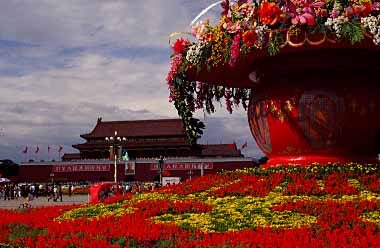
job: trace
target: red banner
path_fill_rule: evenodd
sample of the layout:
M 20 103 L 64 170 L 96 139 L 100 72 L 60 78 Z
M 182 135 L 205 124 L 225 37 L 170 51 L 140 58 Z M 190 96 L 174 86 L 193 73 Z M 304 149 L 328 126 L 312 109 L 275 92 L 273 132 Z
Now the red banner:
M 164 166 L 164 170 L 201 170 L 202 167 L 202 165 L 205 170 L 207 169 L 208 170 L 213 169 L 213 163 L 211 162 L 197 162 L 199 163 L 193 162 L 185 162 L 181 163 L 177 162 L 175 163 L 164 163 L 163 168 Z M 150 166 L 150 170 L 157 170 L 158 168 L 158 164 L 156 163 L 151 163 Z
M 103 164 L 96 165 L 98 164 L 93 165 L 89 164 L 84 164 L 86 165 L 57 165 L 53 166 L 53 171 L 54 173 L 59 172 L 86 172 L 105 171 L 110 171 L 111 165 L 109 164 Z

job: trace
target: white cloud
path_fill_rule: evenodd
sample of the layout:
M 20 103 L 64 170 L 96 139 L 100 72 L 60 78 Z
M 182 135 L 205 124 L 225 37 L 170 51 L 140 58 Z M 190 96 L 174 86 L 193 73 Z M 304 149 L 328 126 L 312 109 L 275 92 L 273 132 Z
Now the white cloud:
M 11 103 L 20 99 L 31 101 L 42 100 L 49 102 L 74 105 L 84 101 L 92 103 L 99 103 L 109 105 L 115 105 L 121 108 L 128 108 L 132 110 L 150 109 L 152 111 L 158 113 L 174 113 L 174 109 L 167 100 L 168 93 L 166 87 L 164 79 L 168 68 L 168 64 L 155 64 L 144 61 L 125 59 L 106 58 L 99 55 L 88 54 L 83 56 L 76 58 L 65 67 L 31 73 L 27 75 L 16 77 L 0 77 L 0 85 L 5 86 L 0 94 L 3 101 Z
M 161 1 L 151 0 L 136 1 L 132 0 L 107 1 L 101 0 L 70 0 L 62 1 L 41 0 L 37 1 L 2 1 L 0 5 L 0 21 L 1 39 L 8 39 L 40 44 L 53 44 L 69 46 L 87 46 L 111 43 L 116 44 L 125 44 L 137 46 L 157 46 L 166 47 L 169 33 L 175 31 L 180 31 L 186 28 L 191 16 L 189 9 L 178 0 L 165 0 Z
M 13 41 L 17 44 L 0 45 L 0 127 L 5 136 L 0 136 L 0 158 L 12 158 L 20 161 L 20 151 L 27 145 L 34 146 L 38 144 L 46 148 L 48 144 L 64 144 L 64 151 L 71 152 L 70 145 L 83 141 L 78 134 L 89 132 L 95 124 L 97 117 L 102 116 L 104 120 L 122 120 L 178 117 L 177 112 L 172 104 L 168 102 L 168 92 L 165 79 L 170 66 L 168 39 L 169 33 L 177 31 L 189 31 L 188 24 L 200 11 L 215 1 L 205 0 L 196 4 L 190 0 L 135 0 L 69 0 L 65 1 L 45 0 L 17 0 L 0 2 L 0 40 Z M 239 145 L 248 140 L 248 155 L 257 153 L 248 125 L 245 111 L 240 110 L 230 115 L 222 108 L 217 108 L 217 114 L 206 118 L 207 127 L 202 143 L 230 143 L 234 141 Z M 203 113 L 197 113 L 197 117 L 203 120 Z M 216 10 L 209 13 L 213 15 L 218 14 Z

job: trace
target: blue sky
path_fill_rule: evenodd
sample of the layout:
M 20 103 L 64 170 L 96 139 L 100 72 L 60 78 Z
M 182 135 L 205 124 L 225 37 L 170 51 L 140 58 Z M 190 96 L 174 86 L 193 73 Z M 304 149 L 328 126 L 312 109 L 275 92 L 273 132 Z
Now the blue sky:
M 49 0 L 24 1 L 10 0 L 0 2 L 0 159 L 9 158 L 19 162 L 28 159 L 58 159 L 57 147 L 62 144 L 64 152 L 76 152 L 70 145 L 85 142 L 78 135 L 91 131 L 100 115 L 105 121 L 162 118 L 178 118 L 174 105 L 168 102 L 168 92 L 165 79 L 170 66 L 169 58 L 171 51 L 168 41 L 169 33 L 177 31 L 190 31 L 190 21 L 203 9 L 215 1 L 207 0 L 192 1 L 188 0 L 70 0 L 61 1 Z M 242 109 L 229 115 L 222 104 L 215 114 L 205 117 L 202 111 L 197 112 L 196 116 L 206 123 L 206 131 L 200 143 L 229 143 L 236 142 L 239 147 L 248 140 L 248 149 L 244 150 L 244 155 L 256 157 L 262 156 L 255 143 L 249 130 L 246 112 Z M 209 13 L 209 17 L 214 18 L 220 11 L 219 7 Z M 28 156 L 23 156 L 22 151 L 26 146 L 30 147 Z M 50 155 L 46 154 L 48 145 L 52 148 Z M 34 152 L 38 144 L 40 151 L 37 156 Z

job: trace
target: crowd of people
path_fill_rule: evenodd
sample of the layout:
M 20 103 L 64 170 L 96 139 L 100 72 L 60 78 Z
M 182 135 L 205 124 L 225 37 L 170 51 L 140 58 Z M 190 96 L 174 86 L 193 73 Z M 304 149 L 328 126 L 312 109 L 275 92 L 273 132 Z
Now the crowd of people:
M 42 196 L 47 197 L 47 201 L 63 201 L 63 187 L 65 187 L 65 193 L 71 196 L 73 192 L 74 184 L 72 183 L 65 183 L 65 185 L 58 183 L 46 183 L 42 184 L 32 183 L 8 183 L 4 184 L 0 184 L 0 200 L 2 199 L 6 201 L 22 198 L 23 202 L 19 207 L 30 207 L 33 200 L 34 199 Z M 124 182 L 116 185 L 111 183 L 104 187 L 100 190 L 98 199 L 103 200 L 116 195 L 124 194 L 132 192 L 132 193 L 137 194 L 144 192 L 149 192 L 162 186 L 158 183 L 146 182 Z M 87 185 L 87 189 L 90 187 Z
M 0 184 L 0 199 L 3 199 L 4 201 L 8 201 L 16 199 L 23 198 L 24 200 L 20 207 L 30 207 L 33 199 L 40 197 L 38 196 L 43 196 L 47 197 L 48 201 L 53 200 L 51 201 L 56 201 L 60 200 L 62 203 L 62 197 L 63 193 L 61 184 L 48 183 L 42 184 L 29 184 L 25 183 L 21 184 L 17 183 L 9 183 L 5 184 Z M 70 183 L 68 186 L 68 193 L 71 197 L 73 187 Z

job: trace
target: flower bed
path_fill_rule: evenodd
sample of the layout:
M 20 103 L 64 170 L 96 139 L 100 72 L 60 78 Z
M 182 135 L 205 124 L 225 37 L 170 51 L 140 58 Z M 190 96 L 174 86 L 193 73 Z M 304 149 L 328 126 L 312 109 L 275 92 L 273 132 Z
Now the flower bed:
M 312 247 L 357 247 L 380 247 L 380 195 L 379 190 L 380 169 L 375 165 L 347 164 L 343 165 L 334 164 L 321 165 L 315 164 L 307 167 L 285 166 L 270 168 L 257 168 L 227 172 L 222 175 L 205 176 L 180 185 L 166 187 L 157 191 L 136 195 L 128 194 L 124 196 L 111 199 L 104 203 L 76 206 L 24 209 L 20 211 L 0 210 L 0 245 L 15 247 L 303 247 L 307 246 Z

